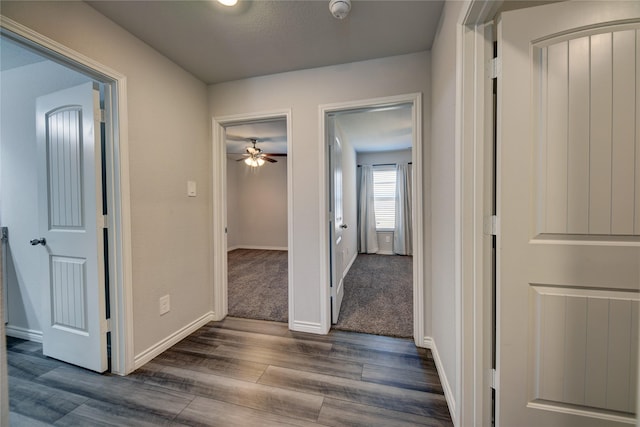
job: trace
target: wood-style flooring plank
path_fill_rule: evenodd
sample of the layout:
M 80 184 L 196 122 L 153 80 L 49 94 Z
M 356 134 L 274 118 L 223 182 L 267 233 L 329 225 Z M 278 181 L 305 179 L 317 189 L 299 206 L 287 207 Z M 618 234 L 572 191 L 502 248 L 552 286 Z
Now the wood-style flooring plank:
M 206 373 L 216 374 L 253 382 L 257 381 L 267 368 L 267 362 L 250 361 L 242 358 L 232 358 L 217 354 L 202 354 L 192 353 L 185 349 L 177 350 L 172 348 L 155 358 L 153 362 L 167 366 L 183 366 L 195 371 Z
M 307 427 L 318 426 L 317 423 L 309 422 L 254 409 L 202 397 L 196 397 L 192 403 L 177 417 L 176 421 L 191 426 L 237 427 L 268 427 L 291 426 Z
M 95 400 L 103 401 L 122 406 L 138 411 L 171 419 L 180 412 L 190 403 L 194 396 L 187 393 L 177 393 L 166 388 L 156 387 L 142 383 L 134 379 L 108 375 L 102 375 L 76 368 L 62 366 L 39 377 L 36 382 L 61 390 L 70 391 Z
M 62 417 L 82 404 L 88 399 L 85 396 L 51 387 L 45 386 L 34 387 L 32 382 L 20 378 L 10 377 L 8 379 L 10 393 L 9 394 L 9 403 L 11 412 L 17 413 L 44 423 L 52 423 Z
M 50 371 L 60 366 L 60 363 L 52 359 L 32 355 L 28 353 L 16 353 L 12 351 L 7 353 L 8 376 L 13 377 L 27 379 L 33 379 Z
M 454 426 L 450 421 L 449 421 L 402 412 L 330 398 L 325 398 L 318 421 L 319 423 L 334 426 L 367 427 L 386 427 L 390 426 L 399 427 L 423 426 L 444 427 Z
M 347 361 L 341 361 L 338 363 L 334 360 L 325 356 L 304 355 L 296 353 L 290 353 L 264 348 L 255 347 L 243 348 L 227 345 L 221 345 L 216 348 L 215 353 L 217 355 L 230 358 L 265 363 L 269 365 L 292 368 L 304 371 L 322 373 L 331 372 L 331 375 L 347 378 L 358 379 L 362 378 L 363 365 L 359 363 Z
M 49 427 L 53 425 L 53 424 L 42 422 L 33 418 L 20 414 L 16 412 L 10 411 L 9 419 L 9 423 L 10 427 Z
M 258 383 L 254 383 L 216 375 L 206 374 L 181 368 L 167 366 L 144 378 L 145 384 L 152 384 L 180 392 L 184 392 L 246 407 L 310 421 L 316 421 L 322 403 L 322 396 L 295 392 L 284 388 L 278 388 Z
M 174 421 L 172 417 L 168 417 L 146 412 L 116 404 L 90 399 L 54 423 L 55 426 L 63 427 L 80 426 L 105 427 L 118 427 L 122 426 L 133 427 L 144 427 L 167 426 L 177 427 L 183 425 Z
M 427 357 L 425 353 L 415 353 L 411 354 L 386 351 L 360 345 L 355 345 L 340 343 L 335 343 L 330 354 L 332 358 L 349 360 L 357 362 L 372 364 L 403 369 L 414 369 L 418 370 L 429 369 L 435 369 L 435 364 L 433 360 Z
M 331 352 L 333 344 L 308 340 L 283 337 L 231 330 L 212 328 L 198 335 L 197 340 L 210 340 L 217 344 L 238 345 L 267 348 L 285 352 L 309 354 L 314 355 L 327 355 Z
M 229 330 L 258 333 L 265 335 L 283 336 L 287 335 L 289 331 L 287 323 L 271 321 L 267 321 L 232 317 L 228 317 L 223 320 L 218 322 L 211 322 L 204 326 L 208 328 L 221 328 Z
M 377 365 L 365 364 L 363 368 L 362 381 L 388 385 L 408 389 L 440 394 L 444 394 L 444 392 L 437 373 L 436 369 L 426 369 L 421 371 L 417 371 L 413 369 L 403 369 L 379 366 Z
M 447 419 L 449 414 L 446 402 L 442 395 L 398 388 L 384 385 L 369 383 L 327 375 L 312 373 L 277 367 L 270 366 L 259 380 L 259 384 L 263 384 L 297 391 L 303 393 L 307 393 L 374 406 L 382 408 L 424 416 Z

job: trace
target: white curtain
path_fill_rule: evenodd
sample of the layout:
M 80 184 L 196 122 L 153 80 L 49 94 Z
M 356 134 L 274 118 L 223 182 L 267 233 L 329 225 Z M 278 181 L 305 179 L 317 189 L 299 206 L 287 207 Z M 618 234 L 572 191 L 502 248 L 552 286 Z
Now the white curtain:
M 367 165 L 362 165 L 360 169 L 361 174 L 360 179 L 359 200 L 358 207 L 358 253 L 377 253 L 379 248 L 377 238 L 375 214 L 374 199 L 373 176 L 373 170 L 371 166 Z
M 412 255 L 412 211 L 411 198 L 412 192 L 411 165 L 405 163 L 396 165 L 396 188 L 395 211 L 395 224 L 393 244 L 393 252 L 400 255 Z

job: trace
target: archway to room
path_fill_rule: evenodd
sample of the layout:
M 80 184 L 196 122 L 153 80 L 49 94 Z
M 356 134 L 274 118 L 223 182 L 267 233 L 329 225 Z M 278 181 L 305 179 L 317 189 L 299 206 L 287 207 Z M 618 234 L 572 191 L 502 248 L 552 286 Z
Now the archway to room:
M 231 124 L 225 127 L 226 177 L 227 279 L 227 297 L 228 315 L 235 317 L 283 322 L 288 322 L 288 202 L 287 181 L 288 173 L 287 150 L 287 119 L 280 117 Z
M 419 94 L 351 103 L 322 106 L 327 150 L 327 236 L 327 282 L 329 289 L 329 317 L 334 329 L 413 338 L 417 344 L 423 341 L 423 309 L 422 270 L 419 262 L 413 263 L 413 256 L 421 257 L 422 237 L 422 157 Z M 341 161 L 333 159 L 336 145 L 341 147 Z M 343 193 L 342 204 L 336 197 L 337 185 Z M 335 168 L 339 162 L 341 170 L 337 174 Z M 371 187 L 371 193 L 366 193 L 367 184 Z M 369 204 L 363 202 L 369 199 L 376 202 Z

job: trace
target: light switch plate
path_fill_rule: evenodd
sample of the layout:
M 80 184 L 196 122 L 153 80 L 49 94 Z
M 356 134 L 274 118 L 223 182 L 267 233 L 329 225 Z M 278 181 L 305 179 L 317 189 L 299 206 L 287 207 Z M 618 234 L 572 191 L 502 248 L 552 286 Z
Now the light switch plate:
M 194 181 L 188 181 L 187 186 L 187 195 L 190 197 L 195 197 L 197 194 L 196 186 L 196 182 Z

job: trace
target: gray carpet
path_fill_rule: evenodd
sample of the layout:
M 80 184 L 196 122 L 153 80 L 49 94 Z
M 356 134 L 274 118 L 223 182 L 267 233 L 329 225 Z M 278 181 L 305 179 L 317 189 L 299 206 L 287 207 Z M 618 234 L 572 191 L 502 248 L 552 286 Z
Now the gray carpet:
M 400 337 L 413 337 L 413 295 L 412 256 L 371 255 L 359 254 L 345 279 L 345 293 L 338 322 L 333 329 Z M 254 319 L 288 322 L 288 264 L 287 251 L 237 249 L 228 253 L 228 306 L 229 316 Z
M 344 281 L 345 292 L 338 322 L 333 329 L 400 337 L 413 337 L 413 293 L 412 256 L 397 256 L 370 254 L 359 254 L 353 264 Z
M 284 322 L 288 321 L 288 251 L 238 249 L 228 252 L 228 315 L 236 317 Z

